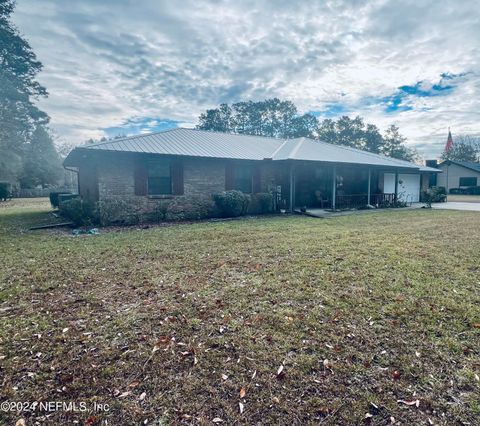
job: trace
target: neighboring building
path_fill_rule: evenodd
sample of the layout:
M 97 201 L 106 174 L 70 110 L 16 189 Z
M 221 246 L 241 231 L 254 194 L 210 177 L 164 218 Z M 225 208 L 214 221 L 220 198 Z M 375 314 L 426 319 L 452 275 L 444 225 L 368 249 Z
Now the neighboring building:
M 454 160 L 448 160 L 441 163 L 437 166 L 443 173 L 439 174 L 437 178 L 437 185 L 445 187 L 448 191 L 453 188 L 463 188 L 475 186 L 480 186 L 480 163 L 452 161 Z
M 427 190 L 430 173 L 439 173 L 439 170 L 343 146 L 329 144 L 305 138 L 283 139 L 221 133 L 188 129 L 176 129 L 157 133 L 130 137 L 78 147 L 72 151 L 64 161 L 64 167 L 78 171 L 79 192 L 82 197 L 95 201 L 111 197 L 133 198 L 148 209 L 157 200 L 177 197 L 208 196 L 228 189 L 237 189 L 247 193 L 269 192 L 274 193 L 279 206 L 292 210 L 297 207 L 326 207 L 337 208 L 368 204 L 380 204 L 397 198 L 413 202 L 419 201 L 421 190 Z

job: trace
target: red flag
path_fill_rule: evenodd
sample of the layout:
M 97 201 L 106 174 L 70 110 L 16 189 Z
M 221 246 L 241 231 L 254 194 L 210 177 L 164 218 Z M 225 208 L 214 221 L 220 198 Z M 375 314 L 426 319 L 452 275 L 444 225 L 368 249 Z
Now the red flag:
M 448 134 L 447 142 L 445 146 L 445 152 L 449 152 L 452 149 L 454 144 L 450 130 L 450 128 Z

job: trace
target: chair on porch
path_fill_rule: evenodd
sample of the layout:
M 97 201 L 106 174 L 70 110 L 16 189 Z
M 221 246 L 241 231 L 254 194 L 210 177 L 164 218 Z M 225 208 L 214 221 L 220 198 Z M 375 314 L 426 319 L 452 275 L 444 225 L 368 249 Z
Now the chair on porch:
M 330 200 L 323 195 L 322 191 L 318 190 L 316 190 L 315 193 L 315 198 L 321 209 L 325 208 L 323 207 L 326 206 L 330 207 Z

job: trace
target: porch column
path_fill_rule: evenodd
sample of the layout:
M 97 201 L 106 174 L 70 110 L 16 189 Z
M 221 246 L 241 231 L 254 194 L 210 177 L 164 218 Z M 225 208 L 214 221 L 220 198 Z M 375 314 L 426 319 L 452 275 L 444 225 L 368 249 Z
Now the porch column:
M 369 167 L 368 172 L 368 183 L 367 200 L 367 204 L 370 205 L 371 203 L 371 170 Z
M 290 212 L 292 212 L 293 214 L 295 202 L 295 193 L 294 195 L 295 189 L 294 169 L 294 164 L 290 164 L 290 179 L 289 177 L 290 184 Z
M 332 209 L 335 210 L 336 206 L 336 165 L 334 165 L 333 168 L 333 175 L 332 194 Z
M 398 171 L 395 171 L 395 187 L 394 200 L 397 201 L 398 195 Z

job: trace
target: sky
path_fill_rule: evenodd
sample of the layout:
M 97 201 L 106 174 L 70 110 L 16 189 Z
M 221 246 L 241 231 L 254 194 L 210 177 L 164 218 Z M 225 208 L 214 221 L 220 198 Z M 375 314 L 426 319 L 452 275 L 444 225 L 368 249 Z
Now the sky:
M 301 113 L 310 112 L 321 118 L 358 115 L 382 129 L 395 123 L 424 159 L 439 156 L 446 141 L 449 126 L 454 134 L 480 135 L 480 14 L 478 1 L 470 0 L 373 0 L 303 1 L 281 0 L 181 0 L 89 0 L 75 1 L 53 0 L 18 0 L 13 20 L 45 67 L 37 78 L 49 90 L 49 97 L 40 101 L 39 106 L 50 115 L 52 128 L 61 140 L 74 144 L 84 143 L 87 139 L 144 133 L 179 127 L 194 127 L 200 113 L 219 104 L 276 97 L 293 101 Z

